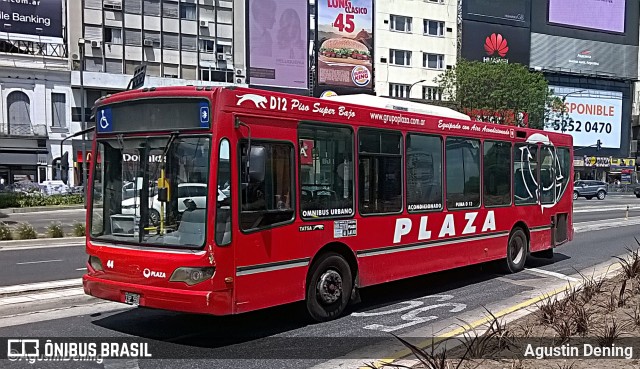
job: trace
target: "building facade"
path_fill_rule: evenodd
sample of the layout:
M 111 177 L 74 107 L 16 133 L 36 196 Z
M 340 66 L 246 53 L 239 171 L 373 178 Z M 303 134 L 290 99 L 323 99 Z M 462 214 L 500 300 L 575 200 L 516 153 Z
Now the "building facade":
M 146 86 L 197 85 L 245 85 L 244 41 L 244 2 L 240 0 L 231 1 L 179 0 L 83 0 L 69 2 L 70 23 L 69 28 L 69 53 L 71 61 L 72 122 L 91 127 L 91 108 L 96 100 L 105 95 L 125 90 L 136 68 L 146 64 Z M 83 149 L 77 141 L 73 148 L 74 165 L 80 173 L 78 179 L 82 181 Z
M 7 15 L 0 26 L 0 187 L 24 183 L 39 183 L 56 178 L 57 172 L 54 162 L 60 155 L 60 145 L 63 139 L 80 128 L 72 122 L 71 111 L 72 96 L 71 92 L 68 53 L 65 41 L 67 20 L 65 2 L 60 0 L 43 3 L 18 3 L 0 2 L 0 11 Z M 33 15 L 39 23 L 28 22 L 13 16 L 14 14 Z M 71 141 L 64 143 L 63 150 L 71 150 Z
M 442 100 L 442 93 L 436 86 L 434 79 L 448 68 L 455 65 L 457 61 L 458 19 L 458 6 L 456 1 L 435 0 L 417 1 L 376 1 L 375 6 L 375 87 L 376 95 L 381 96 L 435 100 Z

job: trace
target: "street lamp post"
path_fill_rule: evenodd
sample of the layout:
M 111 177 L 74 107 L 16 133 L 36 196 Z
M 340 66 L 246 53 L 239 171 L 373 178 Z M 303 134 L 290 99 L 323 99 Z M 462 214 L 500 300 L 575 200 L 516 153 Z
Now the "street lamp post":
M 80 56 L 80 83 L 81 117 L 81 124 L 83 132 L 86 132 L 87 124 L 85 114 L 85 105 L 84 74 L 83 76 L 85 65 L 85 47 L 86 41 L 81 37 L 78 41 Z M 87 177 L 86 148 L 86 133 L 82 133 L 82 169 L 83 191 L 85 195 L 85 209 L 87 205 Z
M 411 84 L 408 90 L 407 99 L 410 99 L 411 95 L 411 91 L 414 86 L 420 83 L 422 83 L 426 81 L 426 80 L 423 79 L 413 83 L 414 84 Z

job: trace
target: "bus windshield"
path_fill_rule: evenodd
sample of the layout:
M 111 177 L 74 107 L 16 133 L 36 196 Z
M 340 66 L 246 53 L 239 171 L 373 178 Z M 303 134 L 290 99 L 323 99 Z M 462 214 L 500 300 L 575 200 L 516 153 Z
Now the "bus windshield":
M 176 135 L 158 137 L 113 138 L 98 140 L 92 187 L 91 235 L 94 239 L 114 242 L 192 248 L 204 247 L 206 221 L 210 149 L 210 136 L 180 136 Z

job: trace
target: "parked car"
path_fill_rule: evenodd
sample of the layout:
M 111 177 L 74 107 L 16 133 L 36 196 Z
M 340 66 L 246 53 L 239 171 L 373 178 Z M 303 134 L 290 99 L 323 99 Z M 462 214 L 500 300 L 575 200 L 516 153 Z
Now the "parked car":
M 602 181 L 588 180 L 579 180 L 574 182 L 574 188 L 573 199 L 575 200 L 579 197 L 583 197 L 589 200 L 596 196 L 600 200 L 604 200 L 608 192 L 608 187 L 607 183 Z
M 207 184 L 201 183 L 182 183 L 178 185 L 178 212 L 181 213 L 186 210 L 186 206 L 183 200 L 191 199 L 199 209 L 206 208 L 207 198 L 207 193 L 208 189 Z M 149 197 L 149 219 L 151 224 L 155 225 L 159 224 L 160 218 L 161 203 L 157 199 L 157 194 Z M 135 196 L 122 201 L 122 214 L 129 215 L 139 214 L 140 200 L 139 196 Z

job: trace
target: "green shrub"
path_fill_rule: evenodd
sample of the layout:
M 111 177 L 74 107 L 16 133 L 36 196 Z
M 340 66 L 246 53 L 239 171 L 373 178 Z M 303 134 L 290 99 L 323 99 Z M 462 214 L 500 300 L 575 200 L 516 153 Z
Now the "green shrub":
M 34 227 L 27 223 L 20 223 L 16 229 L 16 233 L 18 237 L 18 239 L 22 240 L 35 239 L 38 237 L 37 233 Z
M 13 236 L 11 230 L 5 223 L 1 222 L 0 223 L 0 240 L 5 241 L 14 239 L 13 238 Z
M 59 223 L 53 223 L 47 228 L 47 233 L 50 238 L 63 238 L 64 236 L 64 231 L 62 225 Z
M 73 232 L 74 236 L 79 237 L 84 237 L 86 234 L 86 227 L 84 223 L 75 223 L 73 226 Z
M 75 205 L 84 204 L 84 196 L 80 194 L 54 195 L 47 196 L 39 193 L 28 194 L 20 193 L 2 193 L 0 196 L 0 209 L 14 207 L 22 208 L 26 207 L 45 206 Z

